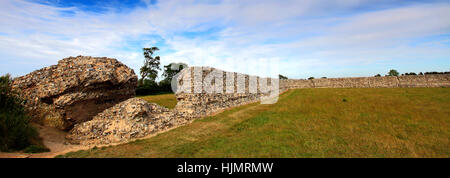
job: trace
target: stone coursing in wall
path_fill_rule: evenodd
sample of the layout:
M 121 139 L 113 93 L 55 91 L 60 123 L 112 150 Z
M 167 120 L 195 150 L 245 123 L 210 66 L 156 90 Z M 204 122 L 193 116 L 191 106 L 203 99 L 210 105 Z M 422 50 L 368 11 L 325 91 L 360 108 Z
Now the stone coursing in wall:
M 175 109 L 170 109 L 164 108 L 153 103 L 148 103 L 142 99 L 132 98 L 122 102 L 96 115 L 92 120 L 82 123 L 76 124 L 67 137 L 68 143 L 87 145 L 98 144 L 121 143 L 129 140 L 143 137 L 188 123 L 194 119 L 206 116 L 223 109 L 258 101 L 266 95 L 267 86 L 261 85 L 254 87 L 248 86 L 251 82 L 258 84 L 265 79 L 268 84 L 272 82 L 264 78 L 235 73 L 226 72 L 207 67 L 192 67 L 183 70 L 178 78 L 187 80 L 180 80 L 180 83 L 190 84 L 188 85 L 181 85 L 176 94 L 178 102 Z M 217 85 L 213 85 L 213 89 L 204 84 L 204 82 L 216 83 L 221 83 L 221 88 Z M 215 72 L 217 78 L 207 75 L 212 72 Z M 225 80 L 233 77 L 233 81 Z M 201 90 L 196 93 L 197 88 Z M 214 92 L 209 92 L 211 88 Z
M 227 72 L 213 68 L 207 67 L 192 67 L 183 70 L 178 78 L 182 85 L 177 92 L 176 97 L 178 102 L 175 109 L 179 114 L 186 118 L 194 118 L 203 117 L 224 109 L 233 107 L 258 101 L 263 97 L 266 97 L 271 93 L 266 91 L 271 90 L 272 79 L 253 76 L 232 72 Z M 210 72 L 215 72 L 215 78 L 211 79 Z M 211 88 L 215 88 L 213 92 L 209 92 Z M 263 85 L 263 79 L 267 85 Z M 190 82 L 190 85 L 185 83 L 182 82 Z M 278 87 L 275 91 L 272 92 L 278 92 Z M 278 78 L 274 80 L 278 83 Z
M 436 75 L 426 75 L 404 76 L 368 77 L 342 78 L 338 78 L 316 79 L 308 80 L 294 79 L 280 80 L 280 88 L 286 88 L 290 89 L 295 88 L 394 88 L 398 87 L 402 88 L 419 87 L 450 87 L 450 74 L 440 74 Z
M 450 75 L 401 76 L 397 77 L 373 77 L 339 78 L 304 80 L 283 80 L 263 78 L 231 72 L 227 72 L 207 67 L 193 67 L 185 69 L 178 76 L 179 87 L 176 96 L 178 102 L 175 109 L 168 109 L 153 103 L 148 103 L 141 99 L 133 98 L 137 82 L 137 78 L 133 71 L 115 59 L 78 56 L 63 59 L 56 65 L 41 69 L 14 80 L 12 87 L 21 91 L 22 96 L 28 100 L 27 107 L 35 117 L 44 118 L 44 123 L 65 129 L 72 128 L 67 137 L 68 143 L 86 145 L 99 144 L 122 143 L 136 138 L 140 138 L 188 123 L 194 119 L 206 116 L 224 109 L 259 101 L 287 90 L 295 88 L 350 88 L 413 87 L 450 87 Z
M 254 102 L 260 101 L 261 97 L 267 96 L 269 94 L 261 92 L 260 78 L 255 76 L 223 71 L 208 67 L 192 67 L 181 72 L 179 79 L 183 82 L 182 78 L 186 76 L 191 85 L 183 86 L 181 90 L 189 92 L 178 92 L 176 95 L 178 102 L 175 110 L 185 117 L 203 117 L 215 112 L 232 107 Z M 279 87 L 276 93 L 280 93 L 288 89 L 301 88 L 383 88 L 406 87 L 450 87 L 449 73 L 444 75 L 403 76 L 369 77 L 339 78 L 316 79 L 308 80 L 297 79 L 277 80 L 279 83 Z M 222 93 L 218 92 L 209 93 L 205 91 L 204 82 L 208 75 L 212 71 L 218 72 L 219 80 L 224 80 L 219 91 L 223 91 Z M 254 76 L 257 86 L 257 93 L 251 92 L 251 86 L 249 89 L 250 78 Z M 227 74 L 231 74 L 233 81 L 226 81 Z M 237 88 L 244 88 L 244 91 L 239 93 Z M 238 76 L 244 78 L 239 83 Z M 271 79 L 264 78 L 269 84 Z M 226 92 L 229 86 L 231 92 Z M 201 80 L 195 80 L 196 77 Z
M 26 106 L 35 121 L 41 122 L 45 125 L 51 126 L 62 129 L 70 129 L 75 123 L 79 123 L 87 121 L 103 110 L 131 97 L 135 97 L 135 90 L 137 83 L 137 77 L 132 69 L 129 68 L 115 59 L 103 57 L 78 56 L 76 57 L 70 57 L 60 60 L 57 65 L 53 65 L 33 72 L 21 77 L 15 78 L 12 83 L 12 88 L 19 91 L 21 97 L 27 100 Z

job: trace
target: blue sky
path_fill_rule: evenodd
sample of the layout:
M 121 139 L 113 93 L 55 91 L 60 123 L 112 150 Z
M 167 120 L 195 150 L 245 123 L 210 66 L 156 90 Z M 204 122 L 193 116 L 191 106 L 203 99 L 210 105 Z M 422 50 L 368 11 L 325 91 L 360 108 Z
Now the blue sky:
M 135 70 L 136 74 L 143 61 L 142 47 L 158 46 L 161 50 L 157 54 L 161 56 L 162 64 L 173 62 L 184 62 L 192 66 L 210 66 L 232 71 L 261 75 L 265 74 L 265 70 L 250 70 L 255 62 L 260 60 L 279 61 L 278 70 L 289 78 L 328 77 L 347 77 L 372 76 L 378 73 L 384 75 L 390 69 L 396 69 L 400 72 L 443 71 L 450 71 L 450 5 L 448 1 L 429 0 L 425 1 L 375 0 L 249 0 L 213 0 L 209 1 L 193 0 L 146 0 L 138 1 L 124 0 L 80 1 L 58 0 L 1 0 L 0 5 L 0 74 L 10 73 L 14 76 L 24 75 L 37 69 L 54 64 L 64 57 L 81 55 L 113 57 L 118 59 Z

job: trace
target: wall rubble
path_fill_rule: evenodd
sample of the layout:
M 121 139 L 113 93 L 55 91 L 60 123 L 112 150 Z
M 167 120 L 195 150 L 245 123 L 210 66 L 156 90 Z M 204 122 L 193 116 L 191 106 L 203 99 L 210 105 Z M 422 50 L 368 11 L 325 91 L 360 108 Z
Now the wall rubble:
M 54 65 L 37 70 L 26 75 L 14 79 L 12 83 L 12 88 L 18 91 L 22 98 L 27 101 L 25 105 L 33 119 L 35 121 L 48 126 L 59 128 L 65 130 L 71 129 L 74 124 L 84 122 L 89 120 L 98 113 L 122 101 L 135 96 L 135 91 L 137 84 L 137 77 L 132 69 L 123 64 L 116 59 L 103 57 L 78 56 L 65 58 L 59 61 L 57 65 Z
M 133 97 L 137 82 L 137 78 L 133 70 L 114 59 L 78 56 L 63 59 L 56 65 L 41 69 L 13 80 L 13 87 L 21 91 L 23 97 L 31 101 L 26 106 L 40 116 L 44 115 L 47 120 L 55 120 L 63 122 L 59 126 L 65 129 L 73 127 L 66 138 L 70 144 L 92 145 L 122 143 L 133 139 L 140 138 L 188 123 L 195 119 L 207 116 L 226 109 L 250 103 L 276 98 L 281 93 L 289 89 L 302 88 L 383 88 L 406 87 L 450 87 L 450 74 L 389 77 L 366 77 L 344 78 L 314 79 L 310 80 L 294 79 L 280 80 L 224 71 L 208 67 L 191 67 L 183 70 L 178 77 L 178 89 L 176 93 L 177 104 L 174 109 L 168 109 L 152 103 Z M 80 116 L 75 114 L 85 114 Z

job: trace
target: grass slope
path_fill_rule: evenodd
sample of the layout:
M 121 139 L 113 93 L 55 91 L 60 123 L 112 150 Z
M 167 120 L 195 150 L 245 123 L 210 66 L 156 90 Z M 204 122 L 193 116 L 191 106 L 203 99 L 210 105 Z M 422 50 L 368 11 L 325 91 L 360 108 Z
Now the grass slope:
M 155 95 L 141 96 L 137 98 L 141 98 L 147 101 L 148 102 L 155 103 L 161 106 L 172 109 L 173 108 L 174 108 L 177 103 L 177 102 L 176 98 L 174 94 L 163 94 L 159 95 Z
M 291 90 L 281 95 L 277 104 L 269 105 L 251 104 L 231 109 L 217 115 L 197 120 L 191 124 L 160 134 L 154 137 L 125 144 L 69 153 L 59 157 L 449 157 L 450 119 L 450 88 L 370 88 L 368 89 L 301 89 Z

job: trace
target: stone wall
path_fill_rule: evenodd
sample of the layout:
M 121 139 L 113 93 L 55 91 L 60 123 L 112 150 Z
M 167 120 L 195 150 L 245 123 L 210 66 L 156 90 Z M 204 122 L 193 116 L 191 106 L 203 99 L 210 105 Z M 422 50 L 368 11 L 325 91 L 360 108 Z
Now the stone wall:
M 183 70 L 178 77 L 179 81 L 179 87 L 176 96 L 178 102 L 174 109 L 167 109 L 153 103 L 148 103 L 141 99 L 131 98 L 105 110 L 93 117 L 93 119 L 86 122 L 76 124 L 66 138 L 68 142 L 72 144 L 91 145 L 99 145 L 114 143 L 120 143 L 154 134 L 177 126 L 184 125 L 195 119 L 209 115 L 224 109 L 258 101 L 262 98 L 268 97 L 270 94 L 269 90 L 272 83 L 271 79 L 264 78 L 231 72 L 227 72 L 207 67 L 192 67 Z M 206 83 L 216 84 L 216 80 L 219 85 L 202 85 Z M 212 71 L 216 75 L 209 75 Z M 227 77 L 233 79 L 227 81 Z M 257 85 L 250 85 L 252 83 Z
M 181 115 L 187 118 L 192 118 L 203 117 L 224 109 L 254 102 L 260 101 L 262 97 L 267 97 L 270 93 L 261 92 L 272 89 L 272 92 L 280 93 L 289 89 L 300 88 L 374 88 L 417 87 L 450 87 L 450 74 L 436 75 L 401 76 L 371 77 L 337 78 L 316 79 L 308 80 L 297 79 L 275 80 L 279 83 L 279 87 L 276 92 L 270 85 L 273 79 L 265 78 L 232 72 L 228 72 L 208 67 L 192 67 L 182 71 L 179 77 L 179 83 L 185 81 L 190 82 L 190 85 L 185 85 L 177 92 L 176 97 L 178 102 L 175 108 Z M 216 90 L 213 92 L 207 92 L 211 87 L 205 89 L 204 83 L 206 81 L 214 84 L 216 82 L 207 76 L 213 71 L 218 73 L 216 79 L 223 81 L 221 86 L 211 86 Z M 266 87 L 259 82 L 266 80 L 268 85 Z M 248 87 L 252 81 L 255 87 Z M 227 77 L 232 80 L 227 82 Z M 241 88 L 241 92 L 238 92 L 239 88 Z M 238 80 L 239 76 L 243 79 Z M 187 78 L 187 80 L 182 79 Z
M 237 106 L 260 101 L 265 99 L 273 97 L 272 92 L 277 94 L 293 88 L 379 88 L 384 87 L 388 88 L 397 87 L 450 87 L 449 75 L 402 76 L 396 77 L 369 77 L 347 78 L 339 78 L 304 80 L 297 80 L 293 79 L 283 80 L 263 78 L 232 72 L 228 72 L 208 67 L 190 67 L 182 71 L 178 76 L 178 89 L 176 92 L 176 96 L 178 103 L 174 109 L 167 109 L 153 103 L 148 103 L 141 99 L 131 98 L 103 111 L 95 116 L 92 120 L 74 125 L 75 126 L 67 137 L 68 142 L 73 144 L 92 145 L 116 143 L 121 143 L 140 138 L 186 124 L 197 118 L 205 117 L 219 111 Z
M 289 88 L 287 89 L 296 88 L 393 88 L 428 87 L 450 87 L 450 74 L 442 74 L 438 75 L 412 75 L 404 76 L 368 77 L 342 78 L 334 78 L 318 79 L 306 80 L 296 79 L 280 80 L 280 88 Z
M 225 109 L 241 105 L 259 101 L 270 96 L 271 92 L 276 92 L 275 95 L 278 96 L 278 87 L 275 88 L 278 79 L 263 78 L 234 72 L 226 72 L 218 69 L 207 67 L 192 67 L 183 70 L 179 76 L 179 88 L 176 93 L 177 103 L 175 110 L 181 115 L 186 118 L 194 118 L 203 117 L 219 111 Z M 215 75 L 209 75 L 212 71 Z M 272 88 L 272 83 L 274 84 Z

